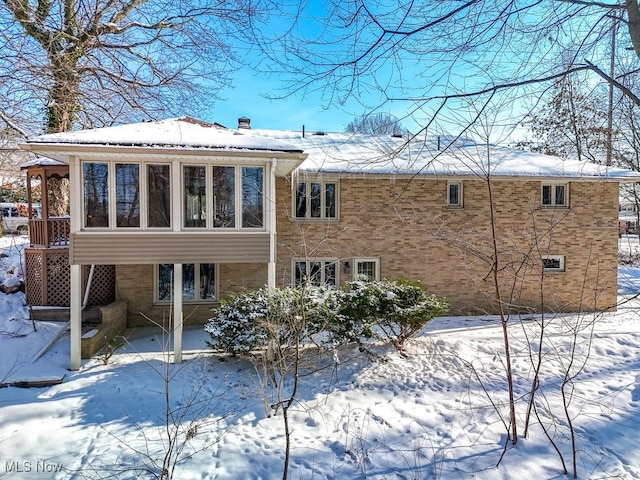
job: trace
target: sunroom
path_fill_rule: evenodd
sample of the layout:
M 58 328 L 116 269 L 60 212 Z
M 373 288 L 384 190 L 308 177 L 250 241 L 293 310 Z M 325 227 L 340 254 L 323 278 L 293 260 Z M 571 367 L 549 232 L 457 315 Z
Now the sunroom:
M 69 259 L 71 271 L 71 368 L 79 369 L 82 301 L 82 267 L 88 265 L 115 265 L 119 298 L 134 297 L 142 291 L 135 288 L 121 288 L 125 277 L 133 278 L 140 272 L 153 279 L 151 291 L 145 289 L 143 294 L 153 299 L 154 305 L 170 305 L 173 319 L 175 361 L 180 361 L 181 331 L 184 319 L 184 302 L 205 304 L 218 299 L 220 276 L 232 275 L 233 265 L 260 265 L 266 268 L 266 284 L 275 285 L 276 244 L 275 239 L 275 177 L 287 175 L 304 161 L 305 156 L 299 148 L 280 141 L 258 137 L 188 118 L 46 135 L 31 139 L 24 147 L 35 153 L 69 164 L 70 192 L 70 236 Z

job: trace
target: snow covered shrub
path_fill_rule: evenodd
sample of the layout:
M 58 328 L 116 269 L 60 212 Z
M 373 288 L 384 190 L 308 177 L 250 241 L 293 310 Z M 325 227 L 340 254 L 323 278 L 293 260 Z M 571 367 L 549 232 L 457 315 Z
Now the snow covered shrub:
M 214 315 L 204 327 L 210 336 L 209 344 L 212 348 L 234 354 L 247 354 L 254 350 L 270 348 L 284 349 L 302 343 L 311 343 L 329 349 L 348 343 L 356 343 L 363 346 L 366 341 L 377 337 L 376 330 L 385 338 L 392 342 L 398 350 L 402 350 L 405 341 L 417 333 L 430 319 L 448 312 L 448 304 L 444 299 L 428 294 L 416 282 L 383 280 L 379 281 L 358 281 L 348 282 L 343 290 L 309 285 L 268 290 L 266 288 L 233 296 L 212 310 Z
M 394 282 L 388 282 L 388 288 L 386 296 L 381 301 L 381 314 L 378 321 L 379 327 L 399 351 L 403 350 L 406 340 L 414 336 L 433 318 L 446 314 L 450 308 L 446 299 L 426 292 L 421 286 L 419 282 L 412 282 L 405 280 L 399 280 Z
M 221 301 L 219 305 L 212 310 L 214 315 L 205 326 L 205 330 L 209 335 L 211 340 L 206 343 L 214 349 L 223 351 L 233 354 L 246 354 L 255 349 L 265 347 L 268 340 L 268 333 L 261 320 L 266 318 L 268 311 L 268 292 L 264 289 L 237 295 Z
M 213 315 L 205 327 L 211 338 L 208 343 L 212 348 L 234 354 L 247 354 L 253 350 L 267 348 L 286 348 L 300 342 L 306 343 L 312 340 L 317 343 L 334 337 L 325 333 L 328 324 L 336 322 L 336 290 L 308 285 L 299 287 L 276 288 L 271 291 L 265 288 L 259 290 L 236 295 L 227 300 L 221 301 L 220 305 L 212 309 Z
M 405 280 L 382 280 L 380 281 L 353 281 L 346 284 L 348 295 L 348 304 L 344 306 L 343 311 L 345 315 L 357 320 L 360 327 L 373 336 L 372 327 L 377 326 L 382 336 L 388 339 L 398 350 L 402 350 L 407 339 L 418 333 L 427 322 L 438 316 L 444 315 L 450 309 L 446 299 L 427 293 L 418 282 L 412 282 Z

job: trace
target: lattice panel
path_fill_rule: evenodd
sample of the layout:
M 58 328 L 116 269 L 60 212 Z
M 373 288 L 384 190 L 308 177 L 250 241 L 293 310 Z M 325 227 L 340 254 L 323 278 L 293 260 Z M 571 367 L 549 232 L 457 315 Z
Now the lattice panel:
M 89 305 L 107 305 L 115 300 L 115 266 L 111 265 L 96 265 L 89 294 Z M 90 268 L 88 265 L 85 269 L 85 280 L 84 284 L 85 288 Z
M 50 250 L 46 255 L 46 271 L 47 280 L 46 305 L 51 306 L 70 306 L 70 272 L 68 252 L 65 248 L 65 254 L 53 254 Z
M 32 305 L 44 305 L 45 296 L 43 278 L 43 257 L 39 251 L 34 252 L 27 250 L 25 252 L 25 291 L 27 304 Z
M 26 300 L 29 305 L 42 306 L 53 306 L 68 307 L 70 303 L 70 273 L 68 249 L 25 249 L 25 261 L 26 265 L 25 278 Z M 107 305 L 115 300 L 115 265 L 97 265 L 94 272 L 89 295 L 89 305 Z M 89 276 L 90 266 L 83 266 L 83 299 Z

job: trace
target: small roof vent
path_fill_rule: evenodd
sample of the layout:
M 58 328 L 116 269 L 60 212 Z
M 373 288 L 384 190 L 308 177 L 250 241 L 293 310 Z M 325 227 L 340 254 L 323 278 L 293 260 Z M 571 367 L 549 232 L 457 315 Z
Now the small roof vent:
M 314 135 L 323 136 L 327 134 L 323 131 L 318 131 L 314 133 Z
M 238 118 L 238 129 L 251 129 L 251 127 L 250 122 L 251 122 L 250 118 L 249 118 L 245 116 Z

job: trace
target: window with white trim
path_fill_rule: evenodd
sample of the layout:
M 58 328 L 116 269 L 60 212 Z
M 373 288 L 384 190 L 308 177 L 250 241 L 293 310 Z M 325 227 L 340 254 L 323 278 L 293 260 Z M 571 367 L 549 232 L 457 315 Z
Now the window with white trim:
M 294 260 L 293 267 L 293 282 L 295 286 L 302 285 L 306 283 L 319 286 L 323 285 L 333 287 L 337 286 L 338 261 L 334 259 L 311 259 L 309 260 Z
M 216 264 L 210 263 L 198 263 L 194 264 L 182 264 L 182 298 L 184 302 L 214 302 L 217 298 L 217 268 Z M 173 299 L 173 286 L 174 264 L 161 264 L 156 266 L 156 300 L 161 303 L 170 303 Z
M 562 255 L 546 255 L 541 258 L 544 272 L 565 272 L 565 257 Z
M 264 228 L 264 168 L 260 166 L 226 166 L 182 165 L 183 194 L 183 228 L 211 229 Z
M 354 258 L 354 269 L 355 267 L 354 276 L 354 280 L 362 280 L 369 281 L 380 280 L 380 259 L 376 257 L 377 258 Z
M 85 228 L 114 228 L 118 229 L 147 228 L 171 228 L 171 165 L 167 163 L 132 163 L 82 162 L 83 214 Z
M 568 206 L 568 184 L 564 183 L 561 184 L 557 183 L 544 184 L 544 182 L 541 187 L 541 202 L 543 207 L 564 207 Z
M 449 181 L 447 184 L 447 205 L 451 207 L 463 207 L 463 185 L 461 181 L 453 182 L 455 181 Z
M 329 219 L 333 220 L 337 219 L 338 183 L 334 181 L 319 181 L 317 182 L 297 182 L 295 186 L 294 195 L 294 214 L 296 219 Z

